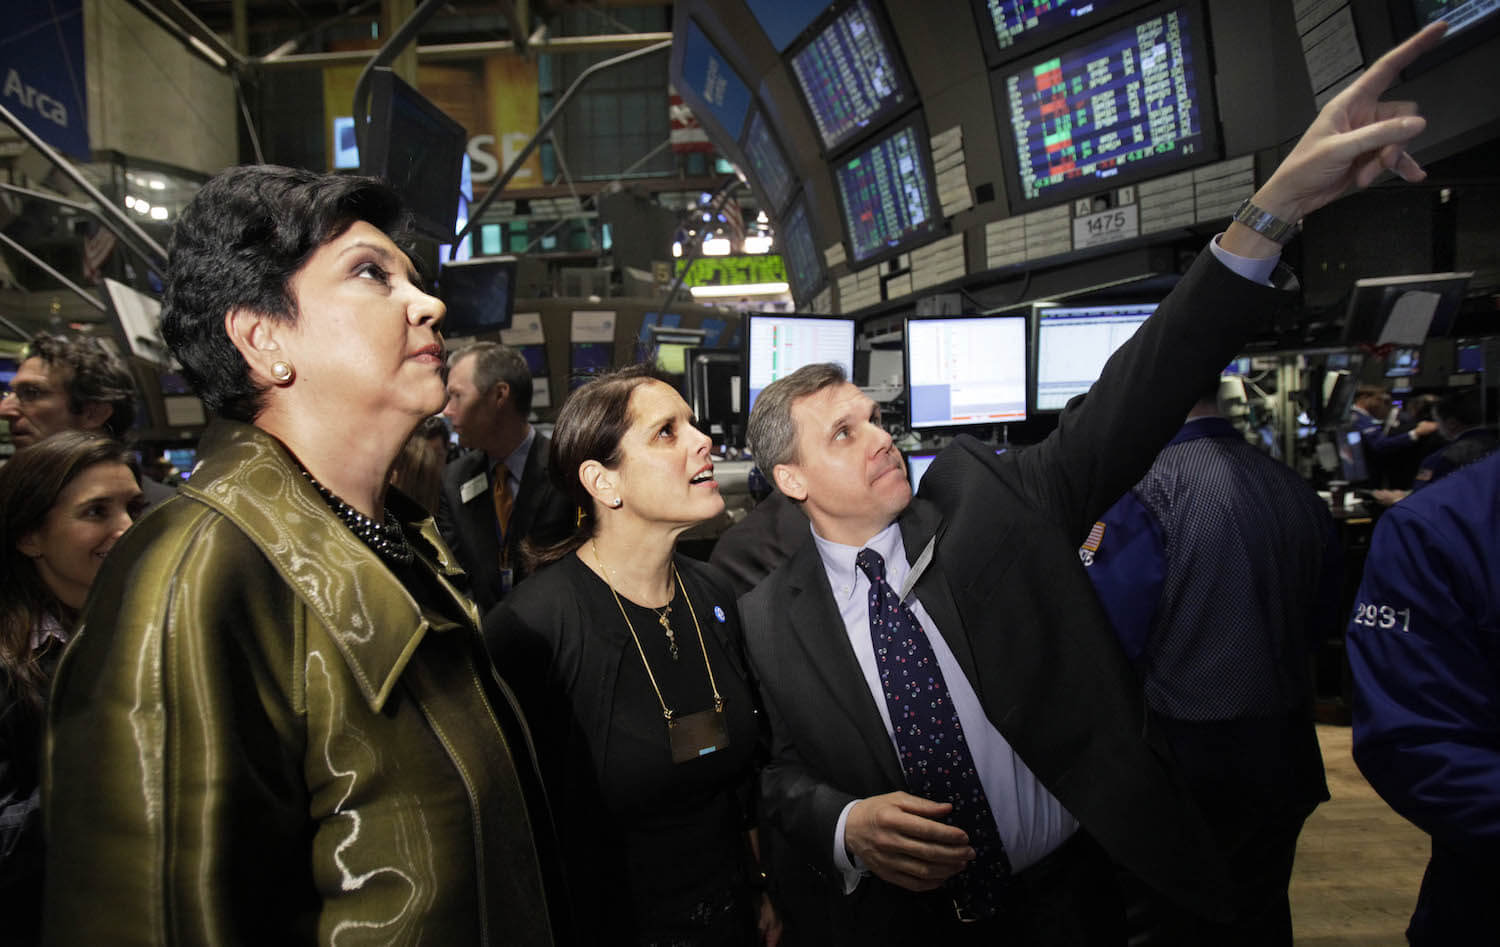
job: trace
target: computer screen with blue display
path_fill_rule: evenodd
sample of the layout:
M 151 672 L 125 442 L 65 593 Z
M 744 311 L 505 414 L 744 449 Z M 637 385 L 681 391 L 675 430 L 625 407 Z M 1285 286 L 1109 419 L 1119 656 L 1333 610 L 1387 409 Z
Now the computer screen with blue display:
M 784 52 L 829 4 L 829 0 L 746 0 L 746 5 L 763 29 L 778 52 Z
M 1001 126 L 1011 129 L 1002 153 L 1011 212 L 1067 201 L 1079 196 L 1160 175 L 1218 158 L 1219 142 L 1202 10 L 1197 4 L 1155 5 L 1025 61 L 991 74 Z
M 834 165 L 851 261 L 856 264 L 870 262 L 927 241 L 937 231 L 940 219 L 932 173 L 930 146 L 920 121 L 909 121 Z
M 906 457 L 910 487 L 913 492 L 917 491 L 922 477 L 937 455 L 937 451 L 909 452 Z
M 709 114 L 735 139 L 739 137 L 751 100 L 750 89 L 726 58 L 695 22 L 690 20 L 685 27 L 682 60 L 682 81 L 690 90 L 707 104 Z
M 791 56 L 791 65 L 826 150 L 831 152 L 858 136 L 865 129 L 909 107 L 916 99 L 893 39 L 886 34 L 876 4 L 868 0 L 857 0 Z
M 1138 6 L 1143 0 L 973 0 L 981 26 L 981 37 L 989 63 L 995 65 L 1107 19 L 1133 4 Z
M 751 115 L 745 135 L 744 149 L 749 160 L 751 175 L 764 191 L 763 196 L 772 211 L 784 206 L 792 191 L 794 180 L 780 146 L 777 142 L 762 111 L 757 108 Z
M 809 299 L 823 282 L 823 272 L 803 203 L 799 202 L 787 211 L 777 223 L 776 244 L 790 277 L 794 299 L 801 301 Z
M 975 316 L 937 319 L 907 319 L 905 326 L 905 367 L 908 390 L 911 428 L 962 426 L 1013 422 L 1026 420 L 1026 316 Z
M 849 378 L 853 378 L 854 344 L 854 319 L 779 315 L 751 314 L 748 318 L 747 377 L 748 397 L 744 400 L 747 415 L 761 391 L 774 381 L 785 377 L 805 365 L 828 362 L 839 364 Z
M 1059 411 L 1073 397 L 1087 391 L 1098 378 L 1108 358 L 1135 333 L 1156 308 L 1155 302 L 1126 305 L 1075 307 L 1037 307 L 1036 314 L 1035 406 L 1038 411 Z

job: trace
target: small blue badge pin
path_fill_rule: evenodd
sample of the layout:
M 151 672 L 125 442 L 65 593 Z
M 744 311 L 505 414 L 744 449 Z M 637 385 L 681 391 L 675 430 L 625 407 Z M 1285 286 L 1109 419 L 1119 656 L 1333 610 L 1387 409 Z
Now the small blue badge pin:
M 725 613 L 721 606 L 715 605 L 714 608 L 714 613 L 717 619 L 721 623 L 725 623 L 727 620 Z

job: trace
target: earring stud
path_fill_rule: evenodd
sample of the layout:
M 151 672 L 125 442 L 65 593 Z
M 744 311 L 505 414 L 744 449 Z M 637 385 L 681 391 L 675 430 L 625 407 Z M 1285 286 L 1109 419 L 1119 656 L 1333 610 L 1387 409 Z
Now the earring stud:
M 285 361 L 279 360 L 272 363 L 270 369 L 273 380 L 279 384 L 285 384 L 291 381 L 294 375 L 294 370 L 291 364 Z
M 620 497 L 615 497 L 611 505 L 611 506 L 616 509 L 620 508 L 623 504 L 623 499 Z

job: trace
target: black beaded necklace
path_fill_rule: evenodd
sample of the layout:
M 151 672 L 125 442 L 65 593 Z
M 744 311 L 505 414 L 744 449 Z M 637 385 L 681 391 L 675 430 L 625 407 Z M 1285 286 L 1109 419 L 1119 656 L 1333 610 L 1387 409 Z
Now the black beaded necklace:
M 353 534 L 371 548 L 377 555 L 398 566 L 410 565 L 416 554 L 405 537 L 399 521 L 391 511 L 386 510 L 383 525 L 355 509 L 314 478 L 304 467 L 302 474 L 318 492 L 336 515 Z

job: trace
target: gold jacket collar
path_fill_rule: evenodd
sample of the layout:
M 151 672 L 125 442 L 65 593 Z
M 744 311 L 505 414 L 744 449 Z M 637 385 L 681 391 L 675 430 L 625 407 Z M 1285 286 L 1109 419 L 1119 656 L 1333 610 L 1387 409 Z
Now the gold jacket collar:
M 345 527 L 302 473 L 284 445 L 269 434 L 250 424 L 218 419 L 206 431 L 199 446 L 202 460 L 180 492 L 212 507 L 240 527 L 270 561 L 336 643 L 371 710 L 379 713 L 419 643 L 433 626 L 411 594 L 374 552 Z M 401 521 L 420 561 L 432 569 L 457 608 L 469 621 L 469 633 L 477 633 L 478 617 L 474 604 L 446 579 L 461 572 L 431 518 L 418 505 L 391 489 L 386 503 Z

